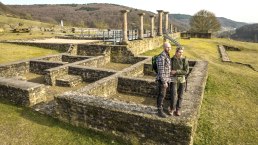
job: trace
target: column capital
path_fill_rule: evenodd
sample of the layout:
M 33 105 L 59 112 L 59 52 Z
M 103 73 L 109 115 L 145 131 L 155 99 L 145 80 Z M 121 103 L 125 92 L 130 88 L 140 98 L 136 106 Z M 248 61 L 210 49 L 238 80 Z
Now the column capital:
M 144 13 L 138 13 L 139 16 L 144 16 L 146 14 Z
M 130 10 L 120 10 L 121 13 L 126 13 L 130 12 Z
M 167 11 L 162 12 L 165 14 L 169 14 L 169 12 Z
M 165 11 L 161 10 L 157 10 L 158 13 L 163 13 Z
M 150 15 L 151 18 L 155 18 L 157 16 L 153 15 Z

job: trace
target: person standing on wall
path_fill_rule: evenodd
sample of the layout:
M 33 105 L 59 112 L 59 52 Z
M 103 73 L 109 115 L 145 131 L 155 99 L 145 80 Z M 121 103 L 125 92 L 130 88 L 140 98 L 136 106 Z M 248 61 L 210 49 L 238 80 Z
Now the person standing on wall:
M 185 59 L 187 58 L 183 58 L 184 47 L 179 46 L 176 49 L 175 55 L 171 58 L 171 75 L 170 92 L 170 96 L 171 100 L 170 105 L 168 108 L 168 111 L 169 115 L 174 115 L 179 116 L 181 115 L 180 111 L 182 104 L 183 99 L 183 95 L 186 85 L 186 80 L 185 76 L 188 74 L 189 70 L 189 65 L 188 60 Z
M 157 101 L 158 115 L 163 118 L 167 117 L 163 110 L 163 101 L 166 95 L 167 90 L 171 79 L 171 61 L 169 53 L 170 49 L 171 51 L 171 47 L 170 43 L 166 42 L 163 45 L 163 49 L 164 49 L 162 53 L 157 57 L 156 61 L 157 65 L 157 69 L 158 71 L 156 79 L 158 87 L 158 94 Z

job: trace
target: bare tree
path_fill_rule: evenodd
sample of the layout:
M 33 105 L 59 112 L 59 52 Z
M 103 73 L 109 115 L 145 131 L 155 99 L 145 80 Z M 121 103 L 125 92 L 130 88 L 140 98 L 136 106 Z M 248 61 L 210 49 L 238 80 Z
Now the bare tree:
M 190 20 L 191 32 L 205 32 L 203 33 L 211 32 L 215 32 L 221 29 L 221 25 L 219 21 L 216 17 L 215 14 L 206 10 L 201 10 L 195 14 L 194 15 Z

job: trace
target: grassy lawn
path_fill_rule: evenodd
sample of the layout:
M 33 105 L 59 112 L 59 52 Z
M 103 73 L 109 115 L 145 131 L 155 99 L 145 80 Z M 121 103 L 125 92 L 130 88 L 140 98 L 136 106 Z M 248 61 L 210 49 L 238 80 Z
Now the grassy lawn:
M 58 51 L 54 50 L 46 49 L 35 47 L 29 46 L 19 45 L 4 43 L 0 43 L 0 52 L 1 50 L 0 57 L 0 64 L 3 63 L 5 63 L 15 61 L 32 58 L 43 56 L 51 54 L 55 54 L 59 53 Z
M 0 103 L 0 111 L 1 109 L 0 116 L 0 144 L 7 144 L 18 145 L 22 144 L 45 145 L 43 144 L 55 145 L 59 144 L 62 145 L 66 144 L 73 145 L 77 145 L 81 144 L 86 145 L 92 145 L 121 144 L 129 144 L 109 134 L 105 134 L 88 129 L 77 128 L 68 124 L 64 123 L 50 117 L 45 116 L 33 111 L 30 109 L 23 107 L 18 107 L 2 101 Z
M 258 73 L 245 66 L 227 63 L 222 63 L 217 48 L 217 44 L 224 44 L 236 46 L 241 48 L 243 52 L 239 57 L 233 57 L 232 59 L 238 59 L 239 62 L 247 62 L 257 64 L 258 62 L 257 58 L 258 54 L 258 44 L 230 41 L 223 39 L 193 39 L 189 40 L 180 40 L 180 43 L 185 46 L 185 55 L 190 58 L 205 60 L 209 61 L 209 75 L 206 87 L 196 134 L 194 141 L 194 144 L 199 145 L 223 145 L 227 144 L 232 145 L 256 145 L 258 142 L 257 138 L 258 134 L 257 130 L 258 126 Z M 163 50 L 161 48 L 144 53 L 151 56 L 159 53 Z M 174 53 L 175 48 L 174 46 L 171 54 Z M 249 52 L 251 53 L 244 53 Z
M 57 120 L 35 112 L 28 108 L 16 106 L 1 100 L 0 103 L 0 144 L 59 144 L 72 144 L 76 145 L 81 144 L 90 145 L 94 144 L 98 145 L 113 144 L 128 144 L 128 143 L 114 136 L 115 135 L 105 134 L 88 129 L 76 128 L 73 126 L 61 122 Z M 0 64 L 19 60 L 59 53 L 57 51 L 28 46 L 17 45 L 4 43 L 0 43 Z
M 222 63 L 217 48 L 217 44 L 222 43 L 241 46 L 244 55 L 232 59 L 239 59 L 239 61 L 245 61 L 257 63 L 258 46 L 258 44 L 237 42 L 220 39 L 193 39 L 189 40 L 179 40 L 185 47 L 185 55 L 190 58 L 205 60 L 209 61 L 209 75 L 205 91 L 200 117 L 194 142 L 197 145 L 222 145 L 226 144 L 239 145 L 245 144 L 252 145 L 257 145 L 258 127 L 258 110 L 257 106 L 258 102 L 258 73 L 245 66 L 227 63 Z M 128 142 L 118 138 L 113 135 L 94 131 L 90 129 L 85 129 L 77 128 L 57 120 L 38 113 L 24 107 L 18 107 L 0 100 L 0 144 L 84 144 L 88 145 L 109 144 L 128 144 Z M 54 51 L 45 49 L 1 43 L 0 46 L 0 63 L 8 62 L 51 54 L 59 53 Z M 160 48 L 144 53 L 150 56 L 160 53 L 163 50 Z M 173 47 L 172 53 L 174 53 L 175 47 Z
M 43 32 L 45 33 L 39 32 L 23 33 L 11 33 L 7 32 L 9 33 L 0 33 L 0 41 L 9 40 L 17 40 L 32 39 L 48 38 L 58 36 L 56 35 L 60 35 L 59 34 L 48 32 Z

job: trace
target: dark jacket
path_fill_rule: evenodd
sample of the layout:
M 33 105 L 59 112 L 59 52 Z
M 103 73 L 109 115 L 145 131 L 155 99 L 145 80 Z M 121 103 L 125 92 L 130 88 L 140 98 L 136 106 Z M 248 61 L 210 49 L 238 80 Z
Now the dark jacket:
M 184 83 L 185 81 L 185 74 L 186 76 L 189 72 L 189 64 L 187 59 L 185 58 L 176 58 L 176 56 L 173 56 L 171 59 L 171 68 L 172 70 L 176 70 L 176 73 L 173 77 L 172 75 L 171 81 L 173 82 Z

